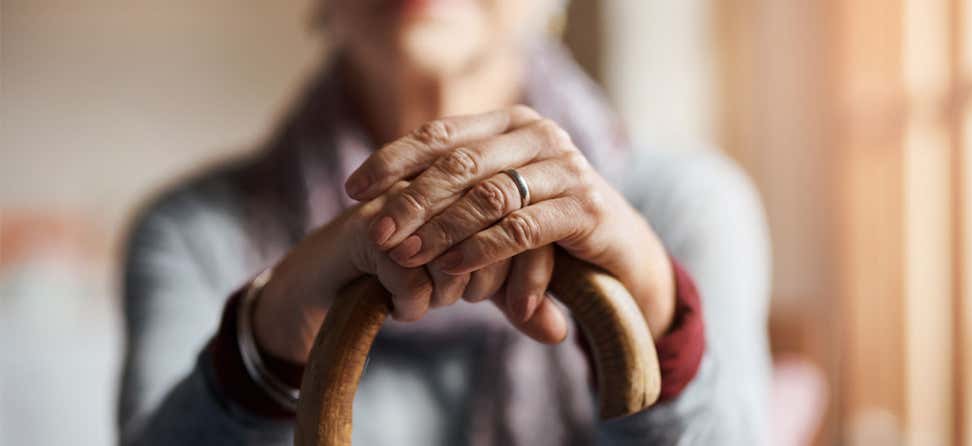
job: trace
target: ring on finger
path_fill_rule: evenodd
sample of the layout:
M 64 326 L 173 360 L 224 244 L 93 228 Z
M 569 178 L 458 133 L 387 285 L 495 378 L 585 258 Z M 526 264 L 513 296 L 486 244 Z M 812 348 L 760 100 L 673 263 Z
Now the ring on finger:
M 509 176 L 515 184 L 518 190 L 521 200 L 520 209 L 529 205 L 531 196 L 529 187 L 524 177 L 515 169 L 510 168 L 503 171 L 503 173 Z

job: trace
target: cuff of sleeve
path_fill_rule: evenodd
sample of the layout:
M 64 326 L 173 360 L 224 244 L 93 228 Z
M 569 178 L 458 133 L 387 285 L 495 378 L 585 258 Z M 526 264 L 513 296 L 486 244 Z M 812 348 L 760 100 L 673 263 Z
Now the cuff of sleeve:
M 256 415 L 272 418 L 295 418 L 295 413 L 274 401 L 249 375 L 242 360 L 237 334 L 237 312 L 243 295 L 248 287 L 244 287 L 232 295 L 225 305 L 219 329 L 207 347 L 209 351 L 215 376 L 215 383 L 219 391 L 228 399 L 245 410 Z M 299 389 L 303 373 L 303 366 L 275 357 L 260 348 L 259 353 L 268 371 L 289 385 Z
M 670 257 L 673 270 L 676 293 L 676 308 L 671 328 L 664 336 L 656 340 L 655 345 L 661 373 L 661 390 L 658 402 L 665 402 L 676 398 L 687 386 L 698 372 L 705 348 L 705 337 L 700 295 L 692 278 L 676 260 Z

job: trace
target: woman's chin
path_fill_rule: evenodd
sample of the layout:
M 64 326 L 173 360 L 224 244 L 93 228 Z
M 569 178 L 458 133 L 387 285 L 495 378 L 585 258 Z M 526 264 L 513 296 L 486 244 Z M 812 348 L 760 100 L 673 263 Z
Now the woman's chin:
M 431 22 L 412 26 L 401 36 L 399 49 L 402 60 L 411 66 L 413 70 L 431 75 L 446 75 L 458 73 L 468 67 L 481 52 L 481 48 L 484 43 L 481 32 L 481 27 L 459 27 L 452 23 Z

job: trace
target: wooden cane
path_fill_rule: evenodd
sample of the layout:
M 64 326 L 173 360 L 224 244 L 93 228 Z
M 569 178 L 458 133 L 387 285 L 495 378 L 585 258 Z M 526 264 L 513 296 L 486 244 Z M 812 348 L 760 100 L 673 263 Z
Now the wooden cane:
M 576 319 L 592 348 L 597 371 L 601 418 L 607 419 L 628 415 L 648 407 L 657 399 L 660 389 L 658 362 L 652 339 L 639 308 L 621 283 L 604 271 L 558 250 L 551 288 L 556 297 L 566 305 Z M 342 446 L 351 444 L 353 398 L 374 338 L 391 309 L 391 298 L 374 276 L 359 279 L 344 288 L 328 313 L 312 349 L 303 378 L 298 406 L 295 446 Z

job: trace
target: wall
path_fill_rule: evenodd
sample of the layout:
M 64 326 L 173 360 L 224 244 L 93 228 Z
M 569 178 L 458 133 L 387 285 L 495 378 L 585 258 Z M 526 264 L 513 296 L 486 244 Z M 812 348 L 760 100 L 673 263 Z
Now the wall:
M 315 37 L 303 27 L 309 0 L 291 0 L 270 2 L 215 0 L 202 3 L 189 0 L 142 2 L 111 0 L 2 0 L 2 100 L 0 104 L 0 141 L 4 156 L 0 168 L 0 205 L 9 208 L 83 208 L 99 221 L 113 228 L 131 206 L 149 190 L 203 159 L 211 159 L 246 148 L 264 133 L 317 51 Z
M 0 0 L 0 352 L 0 444 L 113 444 L 114 405 L 121 344 L 113 275 L 117 245 L 132 208 L 154 190 L 203 162 L 248 149 L 263 135 L 321 48 L 304 24 L 310 0 L 121 1 L 117 0 Z

